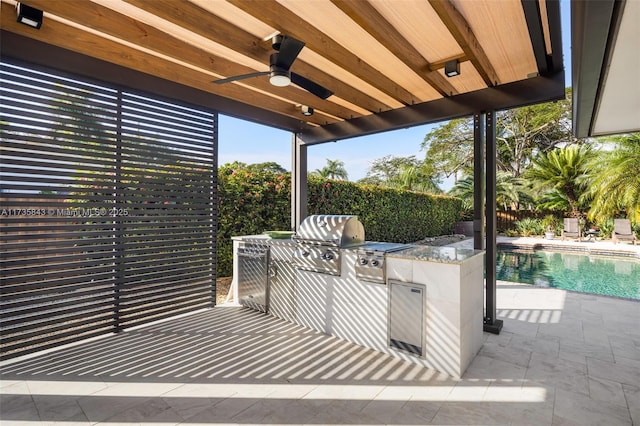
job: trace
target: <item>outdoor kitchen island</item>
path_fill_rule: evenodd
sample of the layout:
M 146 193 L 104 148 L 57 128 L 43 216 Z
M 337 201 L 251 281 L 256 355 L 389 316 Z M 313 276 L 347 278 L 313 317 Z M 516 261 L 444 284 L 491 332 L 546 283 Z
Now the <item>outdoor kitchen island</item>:
M 234 237 L 234 280 L 239 288 L 236 292 L 236 301 L 255 310 L 255 300 L 263 300 L 265 306 L 257 309 L 283 319 L 456 377 L 462 375 L 481 347 L 483 338 L 483 278 L 484 252 L 471 249 L 409 245 L 384 253 L 384 280 L 373 280 L 358 272 L 358 267 L 363 265 L 363 247 L 378 247 L 381 243 L 366 243 L 333 251 L 340 265 L 332 265 L 329 273 L 297 267 L 294 260 L 299 243 L 290 239 L 273 239 L 263 236 Z M 257 243 L 269 247 L 267 258 L 259 262 L 267 268 L 256 268 L 254 264 L 242 267 L 243 260 L 236 252 L 246 250 L 252 253 L 252 262 L 256 259 L 256 250 L 249 247 Z M 368 261 L 381 260 L 383 255 L 369 253 Z M 246 274 L 265 269 L 264 278 Z M 256 286 L 256 279 L 262 285 Z

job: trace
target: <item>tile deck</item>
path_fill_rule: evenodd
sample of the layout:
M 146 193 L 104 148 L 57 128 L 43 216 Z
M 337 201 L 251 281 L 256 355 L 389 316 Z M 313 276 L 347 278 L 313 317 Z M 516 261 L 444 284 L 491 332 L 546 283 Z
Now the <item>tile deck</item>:
M 170 320 L 0 365 L 0 419 L 4 425 L 77 424 L 159 424 L 163 425 L 230 424 L 392 424 L 425 425 L 429 424 L 572 425 L 640 425 L 640 302 L 498 282 L 498 315 L 505 323 L 500 335 L 484 334 L 483 346 L 462 378 L 456 379 L 244 308 L 220 306 Z

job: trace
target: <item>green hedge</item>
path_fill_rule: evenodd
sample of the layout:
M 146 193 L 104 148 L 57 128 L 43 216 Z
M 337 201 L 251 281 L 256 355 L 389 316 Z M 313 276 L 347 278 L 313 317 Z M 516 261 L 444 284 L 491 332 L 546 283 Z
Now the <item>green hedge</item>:
M 452 233 L 461 210 L 461 200 L 446 196 L 439 196 L 367 185 L 360 185 L 351 182 L 328 180 L 310 176 L 308 182 L 308 214 L 344 214 L 357 215 L 363 224 L 367 240 L 409 243 L 428 237 Z M 219 169 L 218 261 L 217 276 L 230 276 L 232 272 L 232 236 L 260 234 L 268 230 L 290 230 L 290 175 L 228 168 L 224 166 Z
M 217 249 L 217 273 L 219 277 L 232 276 L 232 236 L 260 234 L 268 230 L 290 230 L 290 185 L 290 176 L 286 174 L 277 174 L 269 172 L 257 172 L 240 169 L 232 169 L 224 166 L 219 168 L 218 183 L 218 203 L 219 207 L 218 218 Z
M 327 180 L 309 177 L 308 214 L 350 214 L 357 215 L 363 224 L 367 240 L 409 243 L 428 237 L 453 233 L 455 223 L 459 220 L 461 208 L 461 199 L 445 196 L 440 196 L 369 185 L 361 185 L 350 182 Z

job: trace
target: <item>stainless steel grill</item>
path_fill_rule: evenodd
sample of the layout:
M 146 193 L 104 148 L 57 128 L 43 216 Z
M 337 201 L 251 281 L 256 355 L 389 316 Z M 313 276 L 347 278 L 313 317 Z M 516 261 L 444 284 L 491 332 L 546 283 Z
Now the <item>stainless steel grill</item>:
M 296 234 L 292 239 L 296 242 L 296 248 L 294 254 L 294 263 L 299 269 L 334 275 L 341 275 L 341 249 L 356 247 L 364 243 L 364 228 L 357 216 L 347 215 L 310 215 L 302 222 Z
M 386 277 L 386 253 L 399 251 L 408 248 L 408 245 L 396 243 L 378 242 L 370 242 L 365 244 L 357 249 L 357 258 L 355 266 L 356 278 L 361 280 L 379 283 L 385 283 Z

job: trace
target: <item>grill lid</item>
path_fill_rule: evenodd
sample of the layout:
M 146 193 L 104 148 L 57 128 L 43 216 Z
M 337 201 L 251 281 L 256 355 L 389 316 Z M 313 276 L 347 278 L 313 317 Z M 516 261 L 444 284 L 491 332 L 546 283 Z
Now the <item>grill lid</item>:
M 331 245 L 343 248 L 364 244 L 364 227 L 357 217 L 352 215 L 310 215 L 301 223 L 299 229 L 293 239 L 299 242 L 315 244 Z

